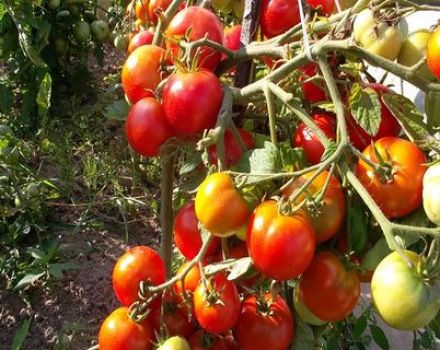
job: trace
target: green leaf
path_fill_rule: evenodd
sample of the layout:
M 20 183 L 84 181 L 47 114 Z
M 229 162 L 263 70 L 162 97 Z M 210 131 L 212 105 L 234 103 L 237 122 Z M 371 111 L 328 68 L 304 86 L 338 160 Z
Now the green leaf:
M 198 168 L 202 161 L 200 152 L 196 152 L 192 151 L 194 152 L 189 153 L 184 162 L 179 170 L 179 174 L 182 175 L 189 173 L 194 170 Z
M 410 140 L 417 143 L 421 147 L 427 149 L 433 149 L 440 153 L 440 142 L 432 136 L 423 120 L 424 118 L 422 114 L 417 109 L 417 108 L 413 102 L 407 98 L 401 95 L 393 93 L 387 93 L 382 96 L 383 101 L 393 114 L 398 120 L 406 134 Z
M 362 202 L 358 196 L 354 196 L 356 197 L 350 198 L 349 203 L 347 207 L 347 220 L 348 242 L 348 247 L 350 252 L 353 251 L 356 255 L 360 256 L 364 253 L 368 243 L 368 219 L 366 211 L 364 206 Z
M 281 156 L 279 151 L 276 146 L 271 143 L 266 141 L 264 144 L 264 148 L 251 150 L 244 153 L 237 165 L 233 168 L 240 172 L 256 174 L 271 174 L 279 172 L 282 170 L 282 165 Z M 260 180 L 263 178 L 260 176 L 255 176 L 249 175 L 246 183 L 249 184 Z
M 40 279 L 45 275 L 45 271 L 42 272 L 34 274 L 28 274 L 23 277 L 14 287 L 14 290 L 18 290 L 19 289 L 24 288 L 33 284 Z
M 362 268 L 370 270 L 374 270 L 377 266 L 391 251 L 388 246 L 385 238 L 380 238 L 376 243 L 365 255 L 363 261 L 361 265 Z
M 230 271 L 228 276 L 228 280 L 234 280 L 239 278 L 244 275 L 253 267 L 252 260 L 250 257 L 246 257 L 236 260 L 235 263 L 230 267 Z
M 352 333 L 355 340 L 361 340 L 362 335 L 365 331 L 367 327 L 368 321 L 366 316 L 364 315 L 363 315 L 357 319 L 355 324 L 354 325 Z
M 34 247 L 29 247 L 27 250 L 28 253 L 35 259 L 39 260 L 43 260 L 47 257 L 46 256 L 45 252 L 38 248 Z
M 10 112 L 13 106 L 14 97 L 13 92 L 11 87 L 5 84 L 1 83 L 0 84 L 0 112 L 7 114 Z
M 356 83 L 352 87 L 350 92 L 349 103 L 352 115 L 358 123 L 369 135 L 373 136 L 377 134 L 381 121 L 381 105 L 379 95 L 371 88 L 362 88 L 360 84 Z
M 300 169 L 305 168 L 308 164 L 308 162 L 303 148 L 292 148 L 290 144 L 284 143 L 279 144 L 279 149 L 282 167 L 282 171 L 289 172 L 293 171 L 296 169 Z
M 323 161 L 327 159 L 335 152 L 337 148 L 337 144 L 333 141 L 329 140 L 321 157 L 321 161 Z
M 76 264 L 69 262 L 65 263 L 56 263 L 50 264 L 48 268 L 49 270 L 49 274 L 53 277 L 57 279 L 59 279 L 63 278 L 65 270 L 66 271 L 71 270 L 78 269 L 78 267 Z
M 369 327 L 374 341 L 381 349 L 385 350 L 389 350 L 390 348 L 388 340 L 385 334 L 381 328 L 375 325 L 371 324 L 370 325 Z
M 297 316 L 295 319 L 295 334 L 293 342 L 290 350 L 314 350 L 314 336 L 312 328 L 304 322 Z
M 105 117 L 112 120 L 125 121 L 130 109 L 129 105 L 125 99 L 124 99 L 119 100 L 114 102 L 105 109 L 104 113 L 103 113 Z
M 40 117 L 44 117 L 46 116 L 51 104 L 52 84 L 52 79 L 51 75 L 47 72 L 42 80 L 39 88 L 36 100 L 36 102 L 38 106 L 39 115 Z
M 33 318 L 28 318 L 30 319 L 25 319 L 18 330 L 16 331 L 11 348 L 11 350 L 20 350 L 22 347 L 27 336 L 28 335 L 32 319 Z

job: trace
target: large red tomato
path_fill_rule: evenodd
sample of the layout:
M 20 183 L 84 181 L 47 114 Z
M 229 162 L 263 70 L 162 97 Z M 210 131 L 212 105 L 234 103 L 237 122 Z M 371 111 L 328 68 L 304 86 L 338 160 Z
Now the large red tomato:
M 218 17 L 210 11 L 201 7 L 191 6 L 176 14 L 169 24 L 165 34 L 169 38 L 168 45 L 173 51 L 174 56 L 177 56 L 180 47 L 171 41 L 183 39 L 184 35 L 189 33 L 189 41 L 195 41 L 199 39 L 206 38 L 223 45 L 223 27 Z M 200 50 L 200 55 L 198 59 L 198 67 L 205 68 L 212 71 L 215 70 L 221 59 L 222 54 L 214 49 L 207 47 L 202 47 Z
M 302 122 L 298 127 L 294 136 L 293 141 L 295 146 L 303 148 L 308 160 L 312 164 L 316 164 L 320 162 L 325 149 L 323 145 L 319 139 L 311 129 Z M 335 125 L 335 116 L 331 113 L 317 113 L 312 115 L 312 118 L 316 124 L 330 140 L 336 140 Z
M 257 299 L 254 295 L 248 296 L 242 303 L 242 308 L 240 316 L 234 329 L 234 334 L 241 347 L 245 350 L 287 350 L 293 338 L 294 328 L 293 316 L 285 300 L 279 295 L 274 297 L 271 293 L 267 293 L 262 300 Z
M 223 93 L 219 79 L 211 71 L 198 71 L 196 72 L 179 72 L 171 76 L 166 83 L 162 92 L 164 113 L 169 123 L 173 128 L 179 137 L 191 136 L 202 132 L 203 130 L 213 128 L 216 123 L 218 114 L 221 106 Z
M 315 249 L 315 238 L 313 228 L 308 218 L 304 212 L 299 211 L 290 216 L 279 215 L 276 201 L 270 200 L 262 203 L 257 207 L 251 216 L 249 223 L 247 234 L 247 244 L 249 253 L 257 270 L 272 279 L 279 280 L 286 280 L 296 278 L 306 269 L 313 257 Z
M 360 284 L 359 279 L 355 271 L 347 271 L 342 264 L 336 255 L 328 251 L 318 252 L 307 269 L 302 275 L 299 284 L 299 288 L 300 297 L 309 310 L 318 318 L 325 321 L 334 322 L 342 320 L 352 312 L 358 301 L 360 294 Z
M 175 134 L 174 133 L 164 116 L 161 104 L 155 99 L 151 97 L 147 97 L 140 100 L 132 106 L 126 120 L 126 134 L 128 142 L 133 149 L 138 153 L 144 156 L 153 157 L 158 155 L 160 146 Z
M 155 89 L 161 80 L 161 72 L 160 70 L 162 62 L 165 56 L 165 51 L 160 47 L 152 45 L 144 45 L 133 51 L 127 59 L 122 70 L 122 85 L 125 93 L 132 104 L 144 97 L 152 97 Z
M 188 259 L 193 259 L 199 251 L 202 245 L 201 233 L 198 226 L 199 224 L 195 211 L 195 205 L 194 201 L 190 201 L 178 210 L 174 223 L 174 240 L 177 247 L 182 254 Z M 220 244 L 220 239 L 215 237 L 210 244 L 206 251 L 205 258 L 209 258 L 217 252 Z
M 363 151 L 371 142 L 387 136 L 396 136 L 400 133 L 401 129 L 400 125 L 389 109 L 381 100 L 381 122 L 377 133 L 373 136 L 371 136 L 363 130 L 361 126 L 351 117 L 347 118 L 347 126 L 350 140 L 354 147 L 355 147 L 359 150 Z M 391 92 L 391 90 L 382 84 L 373 83 L 369 84 L 365 84 L 364 87 L 372 88 L 379 95 L 380 99 L 383 94 Z
M 315 76 L 318 72 L 318 68 L 315 63 L 310 63 L 298 69 L 302 72 L 302 76 L 300 78 L 301 83 L 301 87 L 303 94 L 304 99 L 310 103 L 314 103 L 321 102 L 326 100 L 326 93 L 324 89 L 312 81 L 304 81 Z
M 315 208 L 308 206 L 307 211 L 311 219 L 313 226 L 317 243 L 324 242 L 337 233 L 341 226 L 345 215 L 345 198 L 344 193 L 338 180 L 333 174 L 330 179 L 329 185 L 323 196 L 322 200 Z M 296 200 L 296 204 L 300 204 L 304 199 L 316 197 L 321 191 L 325 184 L 329 174 L 328 171 L 323 171 L 312 181 L 307 190 L 300 195 Z M 313 176 L 314 172 L 310 172 L 301 176 L 283 191 L 283 195 L 287 196 L 291 195 Z
M 99 350 L 149 350 L 153 349 L 152 341 L 154 335 L 151 327 L 147 320 L 145 320 L 140 324 L 137 323 L 131 320 L 128 315 L 128 308 L 124 307 L 120 307 L 111 313 L 104 321 L 100 329 L 98 338 Z
M 422 203 L 422 199 L 423 177 L 427 169 L 426 164 L 427 160 L 424 154 L 415 144 L 405 140 L 393 137 L 385 137 L 375 142 L 374 146 L 376 150 L 381 156 L 384 161 L 391 166 L 389 177 L 386 178 L 377 174 L 372 167 L 362 160 L 359 160 L 357 167 L 358 178 L 366 188 L 386 216 L 390 218 L 397 218 L 405 216 L 419 207 Z M 363 155 L 371 161 L 378 164 L 379 161 L 371 145 L 364 150 Z
M 129 55 L 130 54 L 137 48 L 141 46 L 148 45 L 152 44 L 154 33 L 151 32 L 147 30 L 143 30 L 145 31 L 141 31 L 132 37 L 127 50 Z
M 232 132 L 228 129 L 226 129 L 224 136 L 225 165 L 228 169 L 231 166 L 236 164 L 245 150 L 243 150 L 240 144 L 236 139 Z M 253 138 L 251 133 L 243 129 L 238 129 L 241 138 L 247 150 L 251 149 L 255 147 L 255 142 Z M 214 145 L 209 148 L 209 163 L 217 165 L 218 159 L 217 151 L 217 147 Z
M 116 296 L 123 306 L 129 306 L 138 299 L 138 295 L 139 285 L 141 281 L 145 281 L 155 285 L 164 283 L 166 275 L 164 262 L 158 252 L 146 246 L 138 246 L 130 249 L 118 259 L 113 271 L 113 285 Z
M 263 0 L 262 5 L 260 22 L 263 34 L 268 38 L 272 38 L 285 32 L 300 22 L 300 17 L 298 4 L 297 0 Z
M 440 79 L 440 27 L 438 27 L 434 32 L 431 37 L 428 43 L 427 50 L 427 60 L 428 66 L 434 75 L 439 79 Z
M 222 333 L 232 328 L 236 323 L 240 313 L 240 300 L 238 292 L 234 282 L 227 280 L 223 274 L 219 274 L 212 279 L 206 282 L 206 289 L 204 283 L 199 284 L 194 293 L 194 302 L 195 316 L 201 327 L 211 333 Z

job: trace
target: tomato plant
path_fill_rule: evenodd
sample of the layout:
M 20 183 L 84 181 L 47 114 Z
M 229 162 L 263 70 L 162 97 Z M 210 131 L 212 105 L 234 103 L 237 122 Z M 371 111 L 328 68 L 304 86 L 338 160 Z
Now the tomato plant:
M 317 244 L 318 243 L 324 242 L 337 233 L 340 228 L 345 215 L 345 198 L 340 184 L 336 177 L 326 171 L 322 171 L 312 182 L 308 187 L 308 191 L 300 195 L 294 203 L 298 204 L 307 199 L 307 211 L 311 219 Z M 288 196 L 293 194 L 307 181 L 312 177 L 313 173 L 308 173 L 301 176 L 283 191 L 283 195 Z M 320 195 L 323 190 L 322 200 L 317 202 L 314 198 Z M 325 186 L 328 175 L 330 178 L 326 189 Z
M 162 259 L 156 251 L 146 246 L 138 246 L 130 249 L 118 259 L 113 271 L 113 285 L 115 293 L 119 301 L 125 306 L 129 306 L 138 299 L 138 295 L 139 283 L 142 281 L 153 284 L 159 284 L 165 282 L 165 267 Z
M 199 71 L 197 72 L 179 72 L 171 76 L 167 81 L 162 91 L 163 105 L 164 111 L 166 118 L 178 136 L 191 136 L 195 134 L 200 133 L 205 129 L 209 129 L 215 126 L 220 108 L 222 99 L 222 89 L 218 78 L 212 73 L 208 71 Z
M 327 251 L 317 253 L 307 269 L 302 275 L 299 284 L 299 296 L 310 311 L 321 320 L 333 322 L 338 321 L 343 319 L 352 312 L 358 301 L 360 294 L 360 283 L 357 274 L 353 271 L 347 271 L 335 254 Z
M 189 33 L 188 41 L 194 41 L 205 37 L 222 45 L 223 43 L 223 26 L 219 19 L 210 11 L 200 7 L 191 6 L 176 14 L 169 24 L 165 33 L 168 38 L 173 39 L 173 38 L 178 39 Z M 201 47 L 198 59 L 198 66 L 213 71 L 217 66 L 221 59 L 221 53 L 209 47 Z M 173 51 L 174 56 L 178 57 L 178 46 L 172 43 L 169 46 Z
M 223 274 L 219 274 L 212 279 L 205 282 L 207 284 L 201 283 L 194 292 L 194 302 L 195 316 L 201 327 L 211 333 L 222 333 L 233 327 L 236 323 L 240 313 L 240 298 L 236 287 L 234 283 L 227 280 Z
M 299 276 L 307 267 L 312 260 L 315 248 L 315 242 L 314 231 L 308 218 L 304 212 L 297 212 L 291 215 L 281 215 L 278 211 L 277 205 L 275 201 L 265 201 L 258 206 L 252 214 L 250 218 L 247 234 L 247 240 L 248 250 L 257 270 L 272 279 L 279 280 L 288 280 Z
M 204 227 L 217 236 L 223 237 L 234 234 L 237 231 L 244 225 L 249 215 L 249 210 L 245 201 L 235 187 L 233 181 L 229 175 L 222 173 L 215 173 L 206 178 L 203 183 L 199 186 L 196 197 L 195 204 L 195 210 L 197 217 Z M 216 198 L 213 203 L 212 198 Z
M 181 208 L 179 210 L 175 218 L 174 225 L 174 239 L 176 246 L 179 250 L 187 259 L 191 259 L 195 257 L 199 251 L 202 245 L 202 240 L 201 233 L 198 226 L 199 224 L 195 211 L 195 205 L 194 201 L 190 201 Z M 205 258 L 208 258 L 215 254 L 219 248 L 220 242 L 218 238 L 214 238 L 210 244 L 205 254 Z
M 124 91 L 131 103 L 135 103 L 145 97 L 152 97 L 155 89 L 161 80 L 160 68 L 166 52 L 162 48 L 152 45 L 144 45 L 133 51 L 125 62 L 122 72 L 122 83 Z
M 396 252 L 390 254 L 380 262 L 375 271 L 371 282 L 372 298 L 376 309 L 385 322 L 394 328 L 404 330 L 414 330 L 427 325 L 437 314 L 440 308 L 438 301 L 438 281 L 426 281 L 426 277 L 422 275 L 424 261 L 422 257 L 411 251 L 404 251 L 404 258 Z
M 125 307 L 120 307 L 111 313 L 104 321 L 99 331 L 98 341 L 100 349 L 107 350 L 121 350 L 125 349 L 142 350 L 148 350 L 153 349 L 152 341 L 153 339 L 153 332 L 147 320 L 139 324 L 138 324 L 129 318 L 128 313 L 128 309 Z
M 413 143 L 402 139 L 391 137 L 385 137 L 375 142 L 372 146 L 368 146 L 363 153 L 366 158 L 374 164 L 380 164 L 379 155 L 384 164 L 382 170 L 374 170 L 373 167 L 361 159 L 357 166 L 357 172 L 360 180 L 368 190 L 377 203 L 381 208 L 385 215 L 391 218 L 401 217 L 410 213 L 419 207 L 422 203 L 422 189 L 423 177 L 426 171 L 426 158 L 422 151 Z M 384 171 L 381 175 L 380 171 Z
M 266 349 L 281 350 L 287 349 L 293 338 L 294 328 L 293 316 L 286 302 L 280 295 L 274 296 L 268 293 L 263 296 L 257 297 L 252 295 L 243 300 L 242 305 L 241 313 L 234 329 L 234 334 L 243 350 L 262 350 Z
M 164 116 L 161 104 L 155 99 L 151 97 L 144 97 L 133 105 L 127 117 L 125 126 L 127 139 L 129 144 L 135 151 L 144 156 L 151 157 L 159 155 L 159 147 L 175 134 L 174 133 Z
M 427 50 L 427 62 L 429 67 L 431 71 L 437 78 L 438 79 L 440 79 L 440 28 L 437 28 L 432 35 L 428 43 Z

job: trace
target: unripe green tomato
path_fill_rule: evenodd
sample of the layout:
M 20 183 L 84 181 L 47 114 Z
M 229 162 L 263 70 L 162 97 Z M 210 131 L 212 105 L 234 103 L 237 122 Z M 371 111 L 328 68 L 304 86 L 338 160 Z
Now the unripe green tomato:
M 387 324 L 394 328 L 402 330 L 415 330 L 426 326 L 429 322 L 435 318 L 440 308 L 440 283 L 437 279 L 427 280 L 425 276 L 421 273 L 424 269 L 424 258 L 411 251 L 405 250 L 406 260 L 397 252 L 393 252 L 384 258 L 379 264 L 374 272 L 371 283 L 371 291 L 373 303 L 378 313 Z M 407 263 L 410 262 L 412 266 Z
M 23 207 L 23 203 L 20 197 L 18 196 L 17 195 L 14 199 L 14 203 L 15 207 L 19 209 Z
M 68 42 L 62 37 L 58 37 L 54 39 L 54 47 L 55 51 L 59 56 L 63 56 L 67 53 L 68 49 Z
M 87 22 L 83 21 L 79 21 L 74 25 L 73 30 L 73 35 L 75 39 L 78 43 L 84 43 L 90 40 L 91 34 L 90 26 Z
M 129 43 L 129 38 L 127 34 L 123 35 L 117 35 L 114 39 L 114 47 L 121 51 L 127 51 L 127 50 Z
M 28 197 L 36 198 L 37 197 L 40 195 L 40 192 L 38 184 L 34 183 L 32 183 L 27 186 L 26 190 Z
M 52 11 L 53 11 L 59 8 L 59 7 L 61 3 L 61 1 L 59 0 L 48 0 L 47 3 L 47 8 Z
M 424 176 L 423 181 L 423 204 L 425 212 L 428 217 L 432 222 L 438 226 L 440 226 L 440 164 L 436 164 L 430 167 L 429 167 Z
M 426 59 L 426 51 L 429 40 L 431 36 L 431 32 L 427 30 L 420 30 L 409 35 L 407 39 L 404 42 L 398 57 L 398 62 L 404 66 L 411 67 L 415 65 L 423 59 Z M 429 69 L 426 62 L 418 69 L 417 74 L 430 81 L 434 81 L 436 79 L 432 73 Z
M 157 350 L 191 350 L 191 348 L 189 344 L 186 339 L 183 338 L 178 336 L 174 336 L 166 340 Z
M 232 12 L 235 17 L 239 19 L 242 19 L 244 11 L 244 4 L 245 6 L 244 0 L 232 0 Z
M 316 326 L 320 326 L 325 324 L 328 323 L 324 321 L 315 316 L 307 307 L 301 299 L 299 295 L 299 290 L 298 285 L 294 290 L 293 297 L 293 301 L 295 310 L 302 320 L 307 323 Z
M 110 29 L 106 21 L 98 20 L 91 23 L 91 32 L 94 39 L 98 42 L 104 42 L 109 35 L 110 33 Z
M 0 185 L 5 185 L 9 184 L 9 176 L 5 175 L 1 175 L 3 176 L 0 176 Z
M 404 36 L 398 25 L 394 26 L 390 25 L 385 22 L 378 22 L 375 17 L 373 12 L 369 9 L 365 9 L 358 14 L 354 22 L 353 28 L 354 38 L 358 45 L 371 53 L 385 58 L 391 60 L 395 60 L 399 54 L 404 40 Z
M 232 10 L 232 4 L 234 0 L 211 0 L 211 4 L 212 6 L 215 10 L 226 14 L 231 12 Z
M 71 15 L 75 16 L 79 16 L 80 14 L 80 8 L 76 5 L 69 5 L 68 9 Z

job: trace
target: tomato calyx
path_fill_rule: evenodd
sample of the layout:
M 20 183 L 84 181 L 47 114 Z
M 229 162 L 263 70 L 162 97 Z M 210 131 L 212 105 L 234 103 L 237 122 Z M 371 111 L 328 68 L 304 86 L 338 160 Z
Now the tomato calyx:
M 390 157 L 386 152 L 386 161 L 384 158 L 380 153 L 377 148 L 373 144 L 372 148 L 375 156 L 377 160 L 377 162 L 373 162 L 372 167 L 373 167 L 375 172 L 379 175 L 381 183 L 385 184 L 387 183 L 391 183 L 393 180 L 395 173 L 396 175 L 397 170 L 392 164 L 390 161 Z
M 257 312 L 263 316 L 268 317 L 273 315 L 273 311 L 271 307 L 273 302 L 273 298 L 266 299 L 264 293 L 260 293 L 256 301 L 256 308 Z

